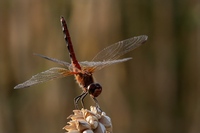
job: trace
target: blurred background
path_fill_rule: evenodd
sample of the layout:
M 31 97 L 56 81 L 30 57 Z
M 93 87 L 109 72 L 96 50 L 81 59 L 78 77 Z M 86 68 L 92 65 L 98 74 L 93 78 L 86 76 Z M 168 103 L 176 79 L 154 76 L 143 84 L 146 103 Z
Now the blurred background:
M 72 112 L 74 108 L 73 102 L 73 98 L 81 93 L 79 86 L 75 82 L 73 76 L 44 83 L 25 89 L 13 90 L 14 86 L 27 80 L 32 76 L 40 72 L 59 65 L 49 61 L 34 56 L 33 53 L 38 53 L 69 62 L 69 58 L 60 24 L 60 16 L 64 16 L 67 22 L 76 54 L 79 61 L 90 61 L 101 49 L 114 43 L 131 37 L 144 34 L 149 36 L 148 41 L 137 49 L 125 55 L 124 57 L 134 57 L 130 61 L 108 67 L 94 74 L 95 78 L 103 87 L 103 92 L 98 98 L 101 108 L 111 117 L 115 133 L 200 133 L 200 0 L 169 0 L 165 1 L 157 0 L 63 0 L 56 1 L 52 0 L 16 0 L 12 1 L 0 0 L 0 133 L 61 133 L 65 132 L 62 128 L 70 121 L 66 119 Z M 88 109 L 93 103 L 89 96 L 85 100 Z

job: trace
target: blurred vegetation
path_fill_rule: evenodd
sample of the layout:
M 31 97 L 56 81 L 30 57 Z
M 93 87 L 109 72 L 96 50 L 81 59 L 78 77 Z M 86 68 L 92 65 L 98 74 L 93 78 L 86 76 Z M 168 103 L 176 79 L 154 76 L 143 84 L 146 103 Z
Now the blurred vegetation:
M 60 25 L 60 16 L 63 15 L 67 21 L 78 60 L 91 60 L 99 50 L 107 46 L 118 41 L 134 36 L 145 34 L 149 36 L 148 42 L 134 51 L 129 53 L 125 57 L 134 57 L 131 61 L 106 68 L 100 72 L 95 73 L 95 78 L 103 87 L 103 92 L 98 98 L 100 104 L 102 108 L 112 119 L 115 133 L 128 133 L 132 132 L 139 133 L 196 133 L 200 132 L 200 63 L 200 2 L 197 0 L 168 0 L 166 1 L 156 0 L 64 0 L 56 1 L 50 0 L 20 0 L 10 1 L 0 0 L 0 107 L 0 133 L 46 133 L 44 132 L 52 133 L 65 132 L 61 129 L 67 122 L 66 117 L 73 112 L 73 98 L 82 92 L 72 77 L 62 79 L 36 85 L 28 89 L 14 90 L 14 86 L 25 81 L 33 75 L 37 73 L 58 65 L 43 59 L 33 56 L 33 53 L 39 53 L 65 61 L 69 61 L 68 54 Z M 86 100 L 87 108 L 93 103 L 88 96 Z

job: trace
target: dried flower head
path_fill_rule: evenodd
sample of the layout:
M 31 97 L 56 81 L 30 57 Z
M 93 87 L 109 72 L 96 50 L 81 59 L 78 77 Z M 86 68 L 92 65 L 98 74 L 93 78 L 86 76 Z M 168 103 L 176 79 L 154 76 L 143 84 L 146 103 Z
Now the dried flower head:
M 64 129 L 69 133 L 112 133 L 112 125 L 110 117 L 106 116 L 106 113 L 91 105 L 90 110 L 85 109 L 77 110 L 73 110 L 73 114 L 68 117 L 68 119 L 71 119 L 68 123 L 63 129 Z

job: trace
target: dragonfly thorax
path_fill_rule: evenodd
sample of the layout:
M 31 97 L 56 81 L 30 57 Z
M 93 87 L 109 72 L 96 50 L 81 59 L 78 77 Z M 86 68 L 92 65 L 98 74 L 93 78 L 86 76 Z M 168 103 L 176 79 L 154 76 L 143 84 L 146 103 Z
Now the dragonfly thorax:
M 85 73 L 78 73 L 80 74 L 76 74 L 75 77 L 76 80 L 80 87 L 86 92 L 87 91 L 87 87 L 91 84 L 95 82 L 94 81 L 91 73 L 90 75 L 89 75 Z
M 102 88 L 100 84 L 96 83 L 94 83 L 90 84 L 87 88 L 87 92 L 88 91 L 91 97 L 98 97 L 102 91 Z

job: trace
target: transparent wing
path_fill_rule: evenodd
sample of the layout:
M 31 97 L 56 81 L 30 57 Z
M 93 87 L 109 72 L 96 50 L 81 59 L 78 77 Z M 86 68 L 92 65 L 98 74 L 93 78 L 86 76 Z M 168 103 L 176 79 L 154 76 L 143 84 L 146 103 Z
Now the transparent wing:
M 146 41 L 148 37 L 145 35 L 140 35 L 142 36 L 133 37 L 116 43 L 112 45 L 107 47 L 101 51 L 93 58 L 91 62 L 86 61 L 82 62 L 79 62 L 83 70 L 86 71 L 91 72 L 102 69 L 103 68 L 110 65 L 127 61 L 131 59 L 132 58 L 117 59 L 121 56 L 133 50 L 141 45 Z
M 45 59 L 52 61 L 61 65 L 69 67 L 70 65 L 70 63 L 66 62 L 53 58 L 45 56 L 45 55 L 34 53 L 34 55 L 38 56 Z
M 71 75 L 73 75 L 73 72 L 69 71 L 70 70 L 63 68 L 56 67 L 52 68 L 43 72 L 37 74 L 31 77 L 32 78 L 28 80 L 23 83 L 20 84 L 14 87 L 14 89 L 17 89 L 29 87 L 36 84 L 51 80 L 64 77 Z
M 147 41 L 148 36 L 144 35 L 140 35 L 142 36 L 133 37 L 122 41 L 120 41 L 112 45 L 107 47 L 98 53 L 98 54 L 91 60 L 96 62 L 100 61 L 104 62 L 112 60 L 116 60 L 117 59 L 121 56 L 133 50 L 141 45 L 145 42 Z
M 95 61 L 89 62 L 87 61 L 81 62 L 78 63 L 80 64 L 83 71 L 92 72 L 99 70 L 100 70 L 105 67 L 113 64 L 124 62 L 129 60 L 133 58 L 125 58 L 123 59 L 114 60 L 108 61 L 103 61 L 93 62 Z

